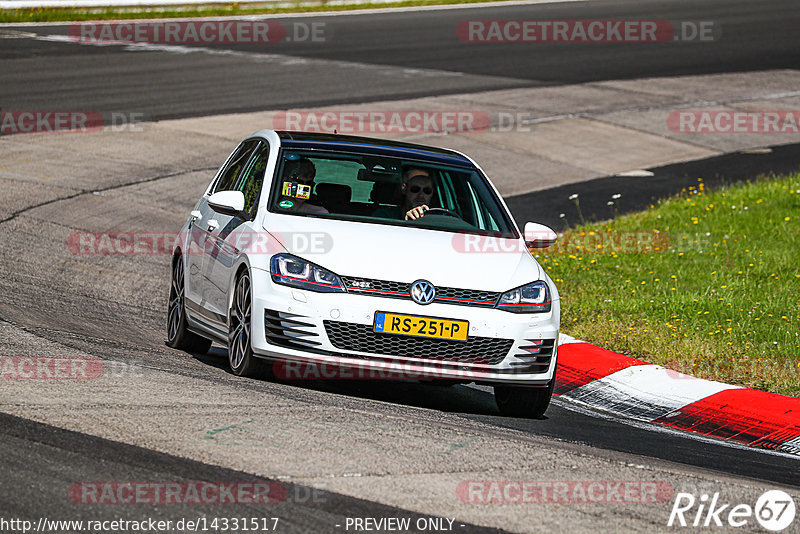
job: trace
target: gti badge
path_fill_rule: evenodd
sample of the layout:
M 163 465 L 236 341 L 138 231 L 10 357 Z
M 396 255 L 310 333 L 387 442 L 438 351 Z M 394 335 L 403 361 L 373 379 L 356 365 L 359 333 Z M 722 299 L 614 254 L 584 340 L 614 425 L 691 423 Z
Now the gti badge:
M 434 299 L 436 294 L 436 290 L 433 284 L 425 280 L 418 280 L 412 283 L 410 292 L 412 300 L 417 303 L 423 305 L 431 303 Z

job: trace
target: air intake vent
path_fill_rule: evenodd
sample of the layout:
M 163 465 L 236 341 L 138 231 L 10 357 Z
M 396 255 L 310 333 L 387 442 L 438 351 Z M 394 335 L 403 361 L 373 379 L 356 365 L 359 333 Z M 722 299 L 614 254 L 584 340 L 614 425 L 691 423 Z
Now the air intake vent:
M 514 356 L 519 360 L 510 362 L 510 366 L 520 369 L 524 368 L 528 372 L 535 374 L 545 373 L 548 369 L 550 365 L 555 345 L 555 339 L 526 339 L 520 346 L 516 347 Z
M 289 348 L 304 349 L 322 344 L 314 339 L 319 335 L 311 329 L 315 328 L 315 324 L 308 322 L 304 322 L 309 318 L 299 315 L 266 309 L 265 312 L 265 336 L 268 343 L 275 345 Z

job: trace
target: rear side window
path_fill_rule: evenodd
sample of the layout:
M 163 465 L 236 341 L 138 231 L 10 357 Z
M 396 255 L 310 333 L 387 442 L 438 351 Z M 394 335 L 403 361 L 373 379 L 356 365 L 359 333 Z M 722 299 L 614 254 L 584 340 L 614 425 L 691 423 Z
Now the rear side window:
M 234 190 L 236 183 L 251 155 L 259 144 L 257 140 L 250 140 L 243 142 L 234 154 L 221 174 L 216 184 L 211 193 L 215 193 L 219 191 L 225 191 Z
M 313 161 L 315 161 L 317 174 L 320 178 L 317 183 L 325 183 L 340 184 L 348 186 L 352 192 L 351 197 L 354 202 L 368 202 L 373 185 L 373 182 L 359 181 L 352 179 L 357 176 L 359 170 L 365 167 L 358 161 L 353 161 L 341 159 L 318 159 Z

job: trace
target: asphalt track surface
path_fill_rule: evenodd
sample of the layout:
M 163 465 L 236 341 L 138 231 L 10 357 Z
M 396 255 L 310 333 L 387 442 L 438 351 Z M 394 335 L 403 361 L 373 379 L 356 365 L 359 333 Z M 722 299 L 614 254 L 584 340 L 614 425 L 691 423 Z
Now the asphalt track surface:
M 202 481 L 236 481 L 240 483 L 269 485 L 275 481 L 137 447 L 44 425 L 0 413 L 0 451 L 4 460 L 4 487 L 26 489 L 3 495 L 2 512 L 5 517 L 34 518 L 43 515 L 50 518 L 64 517 L 111 521 L 122 518 L 132 521 L 153 520 L 158 521 L 185 518 L 196 521 L 200 517 L 226 517 L 230 516 L 225 504 L 205 505 L 185 504 L 131 514 L 130 507 L 120 504 L 101 505 L 87 515 L 72 499 L 65 498 L 62 481 L 66 479 L 81 480 L 107 480 L 123 478 L 130 481 L 149 480 L 165 480 L 185 482 Z M 373 502 L 290 484 L 285 484 L 285 500 L 274 505 L 253 504 L 237 506 L 237 514 L 253 517 L 269 517 L 268 526 L 277 525 L 276 531 L 301 533 L 318 530 L 321 525 L 344 525 L 347 517 L 368 517 L 397 516 L 398 509 Z M 458 530 L 463 532 L 482 532 L 490 530 L 461 522 Z M 403 516 L 415 521 L 426 516 L 404 511 Z M 52 461 L 55 456 L 61 460 L 57 464 Z M 48 503 L 46 511 L 42 505 Z
M 85 109 L 103 112 L 138 112 L 153 120 L 248 111 L 354 103 L 507 88 L 566 84 L 594 81 L 791 68 L 800 66 L 800 11 L 793 0 L 735 0 L 642 2 L 633 0 L 596 1 L 444 10 L 412 10 L 391 14 L 291 17 L 278 19 L 292 33 L 295 24 L 324 23 L 324 42 L 296 42 L 186 45 L 170 52 L 156 47 L 132 53 L 123 46 L 82 46 L 74 43 L 23 39 L 0 39 L 0 69 L 4 74 L 0 90 L 0 106 L 4 109 Z M 715 42 L 611 43 L 466 43 L 459 40 L 455 31 L 462 20 L 615 19 L 685 21 L 712 21 L 722 32 Z M 15 31 L 30 31 L 40 36 L 67 35 L 68 26 L 14 26 Z
M 333 39 L 323 47 L 286 43 L 276 45 L 266 53 L 316 60 L 314 74 L 288 68 L 285 60 L 266 59 L 254 69 L 250 57 L 149 51 L 131 52 L 117 46 L 97 47 L 30 39 L 2 39 L 0 101 L 4 109 L 90 109 L 104 111 L 137 110 L 155 119 L 350 102 L 598 80 L 797 67 L 800 61 L 799 13 L 792 2 L 655 2 L 600 2 L 479 8 L 464 10 L 319 18 L 334 27 Z M 101 211 L 80 214 L 80 222 L 62 221 L 59 201 L 16 213 L 0 222 L 12 236 L 4 243 L 0 271 L 0 325 L 67 350 L 79 350 L 111 362 L 155 367 L 175 377 L 202 380 L 220 389 L 278 395 L 286 401 L 326 405 L 388 415 L 402 409 L 417 413 L 437 412 L 456 428 L 477 423 L 501 436 L 507 431 L 522 432 L 534 447 L 614 461 L 624 465 L 643 463 L 688 479 L 696 476 L 799 488 L 796 458 L 737 448 L 582 413 L 557 401 L 541 421 L 500 418 L 488 391 L 461 386 L 448 390 L 420 384 L 323 383 L 287 384 L 237 379 L 224 371 L 224 351 L 217 348 L 208 356 L 177 355 L 163 346 L 164 307 L 159 290 L 166 288 L 166 258 L 127 259 L 117 273 L 137 273 L 144 279 L 130 285 L 119 274 L 94 276 L 96 266 L 85 264 L 83 278 L 73 283 L 64 264 L 53 272 L 41 268 L 64 241 L 53 238 L 32 257 L 24 244 L 32 235 L 46 235 L 59 225 L 87 229 L 108 215 Z M 61 429 L 2 414 L 0 428 L 4 488 L 32 487 L 32 491 L 1 492 L 2 515 L 28 517 L 74 514 L 95 518 L 131 514 L 130 510 L 77 508 L 64 497 L 63 485 L 73 480 L 265 480 L 254 475 Z M 534 51 L 514 45 L 467 45 L 454 38 L 454 26 L 463 19 L 568 18 L 625 18 L 721 21 L 725 38 L 700 50 L 690 43 L 633 46 L 605 45 L 537 45 Z M 286 531 L 330 530 L 346 516 L 416 516 L 413 512 L 365 499 L 327 492 L 324 504 L 289 501 L 266 513 L 285 519 Z M 158 219 L 178 227 L 187 200 L 169 198 L 126 224 Z M 731 155 L 728 161 L 707 161 L 694 168 L 676 165 L 658 171 L 671 176 L 690 176 L 701 169 L 730 168 L 731 179 L 744 160 Z M 761 160 L 751 169 L 793 168 L 797 148 L 776 148 L 774 160 Z M 437 71 L 410 76 L 405 84 L 378 74 L 384 66 Z M 227 510 L 193 508 L 158 512 L 166 517 L 197 512 L 220 516 Z M 64 26 L 30 28 L 39 35 L 66 34 Z M 241 45 L 234 47 L 247 54 L 266 52 Z M 129 176 L 127 183 L 151 179 L 147 176 Z
M 536 220 L 555 229 L 562 229 L 566 226 L 559 214 L 574 212 L 574 206 L 568 197 L 578 192 L 581 196 L 581 207 L 587 221 L 602 221 L 608 218 L 607 198 L 624 190 L 627 202 L 618 210 L 620 214 L 644 210 L 661 198 L 672 196 L 691 186 L 696 186 L 699 177 L 711 188 L 749 180 L 760 175 L 778 175 L 794 173 L 800 171 L 800 143 L 771 147 L 769 153 L 731 153 L 719 156 L 646 169 L 654 175 L 643 180 L 617 176 L 608 176 L 574 184 L 567 184 L 556 187 L 506 198 L 507 204 L 519 225 L 531 220 Z

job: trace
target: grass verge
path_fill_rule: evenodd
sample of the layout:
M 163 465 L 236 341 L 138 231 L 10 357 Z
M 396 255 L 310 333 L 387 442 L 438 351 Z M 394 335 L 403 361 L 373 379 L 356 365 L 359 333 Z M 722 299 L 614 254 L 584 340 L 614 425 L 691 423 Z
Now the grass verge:
M 237 2 L 206 7 L 187 6 L 182 8 L 156 7 L 102 8 L 73 8 L 51 7 L 0 10 L 0 23 L 52 22 L 102 20 L 121 20 L 167 18 L 187 18 L 265 15 L 284 13 L 302 13 L 336 11 L 345 11 L 365 9 L 410 7 L 479 3 L 490 2 L 494 0 L 407 0 L 387 3 L 356 3 L 344 5 L 327 5 L 323 2 L 317 5 L 299 5 L 284 7 L 273 7 L 241 5 Z
M 537 254 L 539 260 L 557 284 L 562 300 L 562 332 L 606 348 L 695 376 L 800 397 L 800 174 L 790 176 L 762 178 L 712 191 L 707 190 L 702 182 L 677 196 L 662 201 L 643 212 L 618 217 L 607 223 L 582 225 L 567 232 L 552 249 Z M 611 208 L 625 202 L 625 195 L 613 195 Z M 572 198 L 578 211 L 580 198 Z

